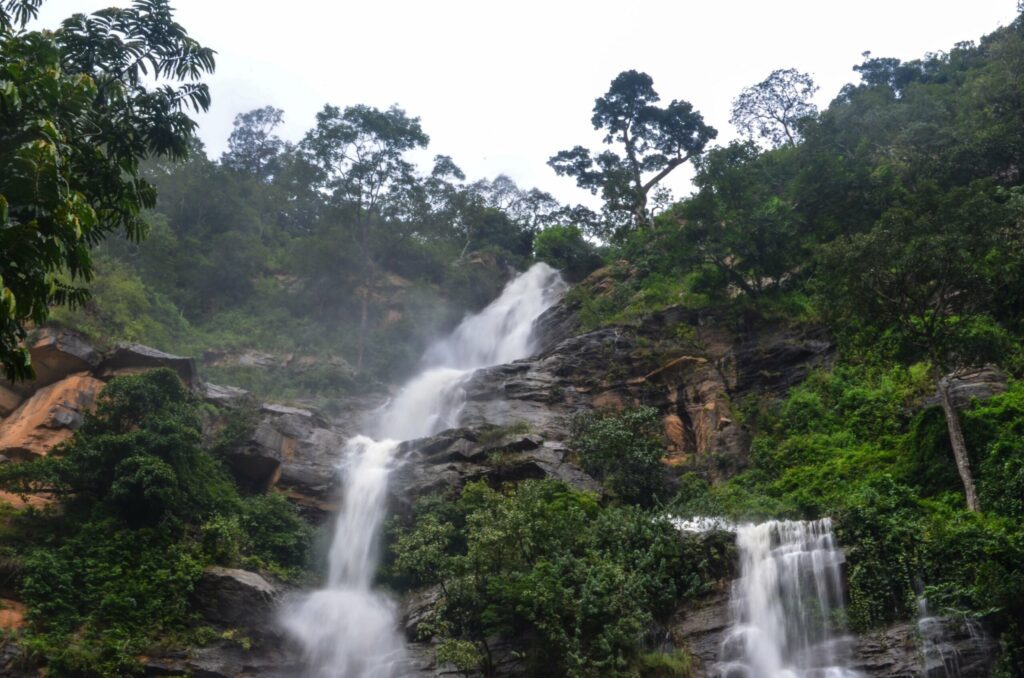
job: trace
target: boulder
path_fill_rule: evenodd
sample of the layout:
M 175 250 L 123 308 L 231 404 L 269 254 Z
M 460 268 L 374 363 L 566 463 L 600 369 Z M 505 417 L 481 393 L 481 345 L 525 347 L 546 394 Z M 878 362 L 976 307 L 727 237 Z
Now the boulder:
M 195 364 L 192 358 L 173 355 L 143 345 L 131 343 L 121 343 L 99 364 L 98 371 L 100 378 L 107 380 L 119 376 L 142 373 L 154 369 L 164 367 L 174 370 L 188 388 L 198 384 Z
M 239 483 L 249 489 L 259 491 L 267 490 L 276 483 L 280 476 L 281 463 L 284 458 L 292 454 L 296 443 L 294 439 L 286 437 L 268 421 L 264 420 L 259 423 L 251 436 L 246 442 L 227 451 L 225 458 L 229 469 Z
M 83 421 L 83 415 L 94 408 L 97 397 L 104 384 L 87 373 L 73 375 L 39 390 L 0 424 L 0 454 L 13 459 L 28 459 L 44 455 L 54 446 L 70 438 Z
M 263 630 L 273 626 L 279 590 L 256 573 L 244 570 L 212 566 L 204 570 L 193 594 L 193 604 L 206 620 L 214 624 L 227 627 Z
M 29 351 L 36 374 L 36 379 L 25 386 L 34 390 L 60 380 L 74 373 L 93 370 L 100 363 L 101 355 L 81 334 L 61 328 L 46 327 L 39 330 L 29 347 Z
M 259 420 L 251 436 L 245 442 L 226 453 L 226 461 L 234 476 L 244 485 L 259 491 L 276 485 L 311 519 L 318 521 L 334 508 L 332 503 L 337 477 L 337 466 L 344 453 L 347 438 L 354 434 L 354 421 L 330 420 L 318 411 L 276 404 L 263 404 L 258 411 Z

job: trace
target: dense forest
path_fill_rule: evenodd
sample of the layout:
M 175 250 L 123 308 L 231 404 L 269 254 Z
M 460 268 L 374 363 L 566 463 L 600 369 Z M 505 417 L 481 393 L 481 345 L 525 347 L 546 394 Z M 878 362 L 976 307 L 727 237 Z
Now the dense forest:
M 74 329 L 103 349 L 126 340 L 197 358 L 201 379 L 248 389 L 254 398 L 344 413 L 349 397 L 384 394 L 413 373 L 427 346 L 497 297 L 505 283 L 537 261 L 557 267 L 572 285 L 560 305 L 578 335 L 609 330 L 634 339 L 636 366 L 678 354 L 696 362 L 712 350 L 695 337 L 708 324 L 750 334 L 767 325 L 828 336 L 830 356 L 782 391 L 755 391 L 728 405 L 747 442 L 741 459 L 712 453 L 672 462 L 656 398 L 581 409 L 564 423 L 566 459 L 600 484 L 599 494 L 550 478 L 502 476 L 513 448 L 494 447 L 486 460 L 503 482 L 478 480 L 418 497 L 387 523 L 377 584 L 399 597 L 433 591 L 431 612 L 416 630 L 441 663 L 464 675 L 500 675 L 507 644 L 522 675 L 698 676 L 693 653 L 664 641 L 671 618 L 725 585 L 736 553 L 723 534 L 681 535 L 667 517 L 748 521 L 831 517 L 846 555 L 846 628 L 860 635 L 916 619 L 922 602 L 949 618 L 982 625 L 995 642 L 990 675 L 1024 676 L 1024 94 L 1024 15 L 975 42 L 906 62 L 865 53 L 852 82 L 819 112 L 812 78 L 793 69 L 777 70 L 737 95 L 732 112 L 740 139 L 724 144 L 688 101 L 662 102 L 649 75 L 625 70 L 595 102 L 592 126 L 605 134 L 603 149 L 553 149 L 549 165 L 601 199 L 600 211 L 566 204 L 504 176 L 471 180 L 444 154 L 425 169 L 410 159 L 431 142 L 419 119 L 401 108 L 326 104 L 297 144 L 277 136 L 286 112 L 268 106 L 237 115 L 225 154 L 210 158 L 186 113 L 209 106 L 202 78 L 214 59 L 173 21 L 166 1 L 148 0 L 46 33 L 23 30 L 38 2 L 9 0 L 0 5 L 0 252 L 0 349 L 11 385 L 33 375 L 20 346 L 42 326 Z M 269 641 L 204 622 L 189 602 L 206 566 L 243 567 L 290 586 L 314 586 L 323 573 L 327 527 L 270 486 L 255 488 L 235 475 L 230 451 L 253 435 L 259 413 L 250 405 L 223 410 L 199 399 L 168 369 L 111 379 L 79 428 L 53 455 L 0 465 L 0 486 L 14 496 L 47 496 L 46 504 L 3 505 L 0 544 L 28 622 L 11 635 L 20 666 L 49 666 L 49 675 L 127 675 L 144 672 L 143 655 L 222 642 L 246 649 Z M 999 374 L 1005 387 L 987 398 L 956 402 L 957 381 L 981 369 Z M 686 163 L 694 168 L 693 193 L 675 202 L 662 190 L 664 177 Z M 531 433 L 527 422 L 505 422 L 473 432 L 475 445 Z M 154 72 L 182 89 L 158 89 L 121 67 L 149 59 Z M 607 382 L 629 382 L 610 360 L 585 366 Z M 670 312 L 700 319 L 661 327 L 652 340 L 647 323 Z M 49 173 L 64 192 L 33 189 L 30 179 Z

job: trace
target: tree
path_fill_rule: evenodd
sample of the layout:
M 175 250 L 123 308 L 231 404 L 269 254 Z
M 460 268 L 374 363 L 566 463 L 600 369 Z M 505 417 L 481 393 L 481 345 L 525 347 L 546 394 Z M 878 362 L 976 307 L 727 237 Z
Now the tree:
M 28 324 L 44 322 L 51 304 L 80 305 L 89 296 L 82 284 L 92 279 L 91 249 L 109 234 L 119 231 L 136 241 L 147 231 L 140 211 L 155 205 L 154 188 L 139 176 L 139 161 L 152 157 L 184 158 L 196 125 L 188 113 L 209 108 L 209 88 L 197 80 L 214 69 L 214 52 L 197 44 L 174 19 L 167 0 L 138 0 L 129 8 L 110 8 L 91 15 L 73 15 L 55 32 L 24 31 L 25 23 L 34 16 L 42 0 L 8 0 L 0 6 L 0 284 L 0 361 L 8 378 L 25 379 L 34 376 L 27 351 L 21 345 Z
M 329 195 L 329 204 L 336 218 L 343 221 L 357 252 L 361 274 L 359 337 L 357 352 L 357 367 L 361 368 L 369 324 L 368 312 L 372 286 L 382 242 L 387 243 L 385 223 L 396 224 L 400 218 L 414 212 L 419 180 L 415 167 L 405 156 L 408 151 L 428 146 L 429 138 L 423 131 L 418 118 L 412 118 L 396 105 L 384 111 L 365 105 L 350 106 L 343 110 L 327 104 L 316 118 L 316 126 L 302 139 L 301 148 L 317 171 L 314 183 Z
M 999 292 L 1004 271 L 1018 266 L 1024 251 L 1024 223 L 1013 211 L 1013 204 L 983 181 L 944 193 L 923 187 L 903 204 L 888 211 L 870 232 L 840 238 L 826 248 L 818 274 L 827 298 L 822 301 L 836 321 L 868 331 L 874 345 L 881 349 L 891 346 L 895 354 L 908 360 L 925 359 L 930 361 L 947 424 L 950 442 L 970 510 L 980 509 L 961 423 L 949 393 L 950 376 L 965 368 L 1004 356 L 1007 336 L 988 312 Z
M 249 174 L 261 180 L 266 180 L 276 172 L 277 158 L 284 148 L 284 142 L 272 132 L 283 122 L 283 110 L 269 106 L 265 106 L 236 116 L 233 124 L 234 128 L 228 140 L 228 151 L 223 154 L 221 161 L 223 165 L 233 170 Z
M 671 214 L 681 223 L 680 238 L 699 258 L 715 267 L 721 289 L 732 288 L 753 296 L 781 285 L 806 262 L 809 245 L 801 218 L 786 190 L 799 165 L 793 161 L 795 149 L 783 149 L 770 153 L 760 153 L 752 142 L 734 142 L 728 146 L 715 148 L 702 156 L 694 182 L 699 191 L 693 197 L 675 207 Z
M 810 99 L 818 90 L 810 75 L 793 69 L 780 69 L 772 72 L 765 80 L 743 90 L 733 103 L 731 123 L 750 138 L 760 137 L 774 147 L 786 144 L 795 145 L 800 137 L 799 126 L 802 121 L 817 114 L 817 109 Z
M 618 413 L 605 413 L 587 412 L 577 415 L 572 422 L 572 448 L 579 456 L 583 469 L 601 481 L 621 501 L 649 507 L 655 505 L 663 498 L 665 483 L 663 459 L 665 452 L 660 433 L 660 418 L 655 407 L 641 406 Z
M 676 168 L 702 152 L 707 143 L 717 136 L 717 131 L 704 123 L 703 117 L 686 101 L 674 100 L 663 108 L 653 105 L 661 99 L 654 89 L 652 77 L 631 69 L 621 73 L 613 80 L 607 93 L 595 101 L 592 123 L 595 129 L 605 131 L 604 144 L 620 144 L 623 154 L 608 149 L 596 154 L 581 146 L 559 152 L 549 160 L 549 165 L 560 175 L 575 177 L 577 185 L 602 196 L 610 218 L 612 234 L 621 236 L 625 230 L 652 226 L 653 222 L 647 206 L 650 192 Z

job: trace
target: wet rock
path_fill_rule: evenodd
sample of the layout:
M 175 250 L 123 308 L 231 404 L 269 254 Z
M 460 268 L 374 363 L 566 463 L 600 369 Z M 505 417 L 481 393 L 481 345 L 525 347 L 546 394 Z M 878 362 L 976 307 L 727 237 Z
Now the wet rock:
M 23 460 L 45 455 L 54 446 L 68 439 L 81 424 L 85 413 L 93 409 L 98 395 L 104 384 L 86 373 L 80 373 L 40 389 L 0 424 L 0 453 L 9 458 Z
M 262 404 L 256 414 L 257 422 L 249 438 L 225 453 L 228 467 L 239 482 L 255 490 L 276 487 L 295 503 L 303 514 L 313 522 L 320 522 L 336 508 L 334 504 L 338 465 L 345 453 L 347 440 L 359 430 L 366 410 L 376 406 L 378 401 L 358 400 L 353 407 L 341 417 L 329 418 L 317 410 L 274 404 Z
M 98 368 L 99 377 L 106 380 L 119 376 L 136 374 L 163 367 L 169 368 L 176 372 L 188 388 L 198 383 L 195 364 L 192 358 L 172 355 L 147 346 L 130 343 L 120 343 L 102 362 Z
M 637 327 L 612 326 L 558 339 L 574 327 L 570 312 L 560 304 L 543 315 L 538 325 L 543 350 L 535 357 L 477 371 L 467 382 L 463 424 L 469 426 L 525 424 L 548 440 L 566 440 L 571 417 L 585 408 L 616 409 L 642 404 L 658 407 L 666 421 L 666 446 L 671 464 L 706 472 L 710 477 L 727 477 L 744 468 L 748 461 L 749 435 L 738 425 L 731 404 L 752 394 L 781 395 L 815 368 L 830 361 L 834 350 L 821 327 L 794 327 L 753 317 L 735 323 L 708 312 L 674 308 L 647 316 Z
M 673 644 L 686 649 L 695 658 L 694 677 L 713 676 L 712 667 L 718 659 L 722 641 L 731 624 L 731 617 L 728 593 L 721 592 L 711 595 L 701 600 L 687 605 L 678 612 L 670 622 L 669 629 Z
M 434 608 L 440 599 L 441 593 L 440 587 L 435 586 L 408 594 L 403 601 L 402 626 L 408 641 L 413 642 L 420 639 L 420 625 L 429 619 L 433 612 Z
M 860 635 L 855 639 L 853 668 L 866 676 L 909 678 L 913 676 L 925 676 L 929 678 L 956 676 L 963 678 L 984 678 L 990 675 L 997 650 L 996 644 L 979 628 L 972 628 L 947 619 L 933 618 L 932 622 L 941 626 L 941 638 L 933 639 L 939 646 L 926 647 L 921 628 L 915 623 L 900 623 L 885 629 Z
M 264 629 L 272 625 L 279 593 L 278 589 L 258 574 L 244 570 L 212 566 L 205 569 L 196 587 L 193 597 L 194 605 L 207 621 L 218 625 L 235 628 Z
M 207 647 L 167 652 L 141 658 L 146 676 L 193 676 L 201 678 L 239 678 L 253 676 L 264 678 L 291 678 L 304 674 L 304 667 L 297 653 L 280 643 L 261 639 L 255 643 L 249 642 L 247 647 L 236 642 L 222 641 Z

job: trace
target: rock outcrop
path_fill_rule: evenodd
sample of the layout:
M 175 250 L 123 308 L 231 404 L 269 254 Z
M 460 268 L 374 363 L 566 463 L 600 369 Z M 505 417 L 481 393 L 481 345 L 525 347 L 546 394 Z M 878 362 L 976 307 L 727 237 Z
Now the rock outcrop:
M 400 464 L 393 474 L 391 484 L 397 508 L 407 508 L 415 498 L 432 493 L 453 494 L 470 481 L 484 480 L 496 486 L 506 482 L 548 478 L 561 480 L 580 490 L 601 493 L 601 486 L 568 459 L 568 450 L 559 442 L 546 440 L 537 434 L 508 432 L 493 428 L 476 430 L 465 428 L 447 431 L 432 437 L 403 443 L 398 452 Z
M 694 676 L 708 676 L 713 675 L 712 667 L 718 659 L 724 635 L 731 624 L 731 617 L 728 592 L 719 592 L 685 606 L 676 613 L 669 625 L 670 637 L 674 646 L 685 648 L 694 659 Z
M 37 391 L 26 400 L 0 423 L 0 454 L 10 459 L 23 460 L 46 455 L 52 447 L 70 438 L 82 422 L 84 414 L 93 408 L 103 382 L 84 372 L 68 376 Z
M 98 395 L 106 381 L 115 376 L 136 373 L 161 367 L 169 367 L 177 372 L 185 384 L 191 386 L 197 384 L 194 362 L 190 359 L 172 355 L 136 344 L 121 344 L 105 356 L 81 335 L 67 329 L 46 327 L 35 332 L 29 346 L 29 352 L 36 375 L 35 380 L 16 383 L 0 381 L 0 455 L 9 460 L 25 460 L 47 454 L 51 448 L 68 439 L 81 424 L 85 414 L 93 409 Z
M 37 331 L 29 346 L 29 350 L 36 377 L 32 384 L 19 384 L 14 387 L 27 393 L 29 389 L 34 390 L 53 383 L 73 373 L 94 371 L 103 357 L 82 335 L 66 329 L 46 327 Z
M 104 359 L 98 368 L 98 375 L 105 380 L 120 376 L 140 373 L 162 367 L 170 368 L 176 372 L 186 386 L 191 387 L 198 385 L 198 379 L 195 363 L 192 358 L 173 355 L 140 344 L 128 343 L 120 343 Z
M 746 432 L 737 425 L 733 405 L 754 394 L 781 396 L 791 386 L 803 380 L 811 370 L 832 360 L 833 347 L 821 327 L 798 327 L 754 317 L 737 320 L 721 318 L 710 312 L 674 308 L 650 315 L 637 326 L 610 326 L 575 336 L 557 337 L 574 326 L 563 311 L 551 311 L 540 319 L 541 343 L 548 348 L 536 357 L 478 371 L 467 383 L 463 423 L 467 426 L 524 424 L 547 440 L 564 440 L 568 434 L 568 420 L 578 411 L 591 408 L 619 408 L 640 404 L 658 407 L 664 418 L 665 437 L 672 465 L 700 470 L 714 478 L 731 475 L 746 465 L 749 442 Z
M 941 638 L 924 638 L 920 626 L 913 623 L 896 624 L 883 630 L 859 635 L 854 645 L 854 669 L 869 677 L 904 678 L 923 676 L 930 678 L 957 676 L 961 678 L 988 678 L 996 652 L 995 643 L 983 632 L 949 620 L 934 618 L 928 621 L 941 627 Z
M 949 377 L 949 388 L 950 398 L 954 406 L 958 409 L 969 407 L 975 399 L 980 400 L 986 400 L 1007 390 L 1008 384 L 1006 375 L 996 367 L 991 365 L 980 368 L 965 370 Z M 921 402 L 923 407 L 941 406 L 941 400 L 938 391 Z

